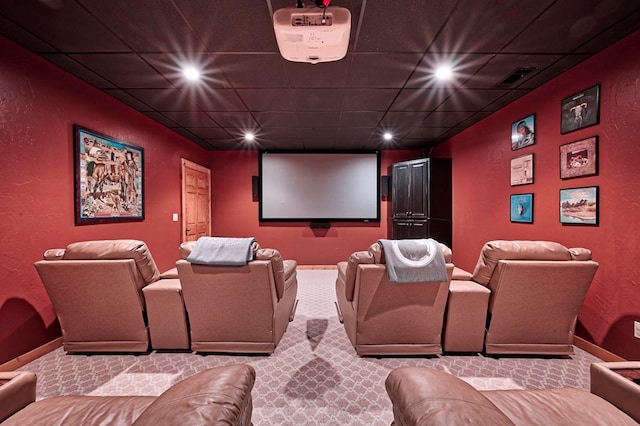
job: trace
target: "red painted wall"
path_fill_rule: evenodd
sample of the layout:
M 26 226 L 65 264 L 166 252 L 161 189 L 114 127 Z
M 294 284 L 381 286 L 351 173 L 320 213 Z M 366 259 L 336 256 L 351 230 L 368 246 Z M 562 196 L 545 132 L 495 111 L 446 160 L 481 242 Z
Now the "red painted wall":
M 278 248 L 284 258 L 297 260 L 298 264 L 311 265 L 335 265 L 338 261 L 346 260 L 353 251 L 365 250 L 376 241 L 387 236 L 387 201 L 381 203 L 381 222 L 377 223 L 332 222 L 329 230 L 312 230 L 307 222 L 259 222 L 258 202 L 252 201 L 252 176 L 258 176 L 258 151 L 216 151 L 212 156 L 212 233 L 217 236 L 248 236 L 255 237 L 262 247 Z M 422 157 L 419 151 L 381 151 L 381 173 L 385 176 L 388 165 L 399 161 Z
M 0 36 L 0 141 L 2 148 L 2 165 L 0 169 L 0 275 L 0 364 L 60 336 L 60 330 L 51 305 L 33 265 L 47 248 L 64 247 L 72 241 L 95 239 L 130 238 L 145 240 L 149 246 L 160 269 L 170 268 L 176 260 L 180 238 L 180 223 L 171 221 L 172 212 L 180 212 L 180 157 L 207 165 L 210 153 L 100 91 L 88 85 Z M 74 227 L 74 184 L 72 128 L 74 122 L 144 149 L 146 218 L 144 222 Z
M 633 338 L 633 320 L 640 321 L 639 247 L 640 221 L 640 189 L 638 127 L 640 119 L 640 31 L 586 61 L 524 97 L 490 116 L 436 149 L 436 155 L 453 157 L 453 186 L 454 260 L 457 265 L 472 270 L 485 241 L 496 239 L 539 239 L 554 240 L 571 247 L 580 246 L 591 249 L 600 266 L 579 316 L 577 335 L 627 359 L 640 360 L 640 340 Z M 600 186 L 600 226 L 562 226 L 559 222 L 559 189 L 594 185 Z M 600 124 L 564 135 L 560 135 L 560 103 L 563 98 L 595 85 L 601 84 L 601 99 Z M 559 176 L 559 145 L 593 136 L 599 136 L 599 176 L 562 180 Z M 532 113 L 536 113 L 535 144 L 517 151 L 510 150 L 510 129 L 513 122 Z M 509 223 L 509 194 L 534 193 L 534 224 Z M 510 159 L 528 153 L 534 153 L 534 184 L 510 187 Z

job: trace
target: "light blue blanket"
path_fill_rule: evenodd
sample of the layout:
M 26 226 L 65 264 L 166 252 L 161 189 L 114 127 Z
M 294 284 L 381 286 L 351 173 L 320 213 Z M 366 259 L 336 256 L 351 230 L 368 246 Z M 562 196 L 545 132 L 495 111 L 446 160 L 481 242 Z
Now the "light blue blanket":
M 384 251 L 386 262 L 386 266 L 389 282 L 396 283 L 429 282 L 440 282 L 447 281 L 447 274 L 443 251 L 438 242 L 432 239 L 404 240 L 388 240 L 382 239 L 378 241 L 382 246 Z
M 245 266 L 253 257 L 252 246 L 255 241 L 254 237 L 244 238 L 206 237 L 200 237 L 197 241 L 192 251 L 186 260 L 195 264 L 222 266 Z

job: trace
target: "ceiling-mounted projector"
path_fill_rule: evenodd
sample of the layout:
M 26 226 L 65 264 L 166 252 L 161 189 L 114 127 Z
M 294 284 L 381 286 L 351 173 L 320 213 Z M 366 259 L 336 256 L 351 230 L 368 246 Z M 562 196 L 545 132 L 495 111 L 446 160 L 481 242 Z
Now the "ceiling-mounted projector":
M 304 8 L 294 7 L 279 9 L 273 14 L 273 22 L 277 43 L 282 56 L 289 61 L 314 63 L 336 61 L 345 57 L 348 48 L 351 24 L 351 15 L 349 9 L 332 6 L 323 8 L 309 6 Z

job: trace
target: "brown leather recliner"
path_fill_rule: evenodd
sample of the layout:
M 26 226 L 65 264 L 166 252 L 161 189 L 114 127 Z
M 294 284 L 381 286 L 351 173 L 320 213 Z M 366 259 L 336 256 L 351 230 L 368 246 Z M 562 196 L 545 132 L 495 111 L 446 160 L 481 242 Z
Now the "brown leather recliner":
M 64 351 L 71 352 L 146 352 L 149 347 L 149 339 L 142 288 L 160 279 L 160 273 L 146 244 L 137 240 L 97 240 L 69 244 L 66 249 L 52 249 L 45 252 L 43 260 L 34 263 L 52 303 L 62 328 Z
M 390 283 L 388 277 L 383 250 L 379 243 L 373 243 L 368 250 L 353 253 L 348 260 L 338 263 L 338 277 L 336 283 L 336 295 L 340 321 L 344 323 L 345 330 L 349 339 L 359 355 L 432 355 L 442 353 L 442 329 L 449 284 L 454 267 L 451 263 L 451 250 L 442 244 L 445 258 L 448 280 L 443 282 L 413 283 Z
M 252 406 L 252 397 L 251 393 L 255 380 L 255 370 L 250 365 L 233 365 L 204 370 L 177 383 L 158 396 L 58 396 L 36 401 L 36 376 L 29 372 L 18 372 L 0 373 L 0 425 L 34 425 L 57 424 L 84 425 L 161 425 L 165 424 L 188 425 L 220 424 L 239 426 L 251 426 Z
M 445 337 L 445 350 L 447 340 L 464 345 L 466 341 L 482 336 L 484 329 L 480 323 L 486 316 L 486 333 L 484 339 L 484 352 L 488 354 L 521 354 L 566 355 L 573 353 L 573 340 L 577 316 L 599 264 L 592 260 L 590 250 L 583 248 L 568 248 L 556 242 L 542 241 L 516 241 L 494 240 L 486 243 L 482 249 L 478 262 L 472 274 L 457 270 L 451 286 L 452 292 L 459 288 L 462 295 L 466 295 L 478 288 L 486 292 L 488 297 L 458 303 L 451 297 L 448 309 L 452 316 L 447 318 Z M 482 311 L 486 305 L 487 314 L 473 324 L 465 323 L 455 316 L 459 312 Z M 471 332 L 474 326 L 478 326 L 476 331 Z
M 180 245 L 180 259 L 176 265 L 181 284 L 190 329 L 191 349 L 198 352 L 249 353 L 272 353 L 280 341 L 295 313 L 297 290 L 297 263 L 293 260 L 283 260 L 280 253 L 274 249 L 256 247 L 253 259 L 244 266 L 218 266 L 193 264 L 186 260 L 196 242 L 187 242 Z
M 386 389 L 393 406 L 394 426 L 459 425 L 463 424 L 484 425 L 579 425 L 636 425 L 640 420 L 640 386 L 615 372 L 616 369 L 640 369 L 640 362 L 623 362 L 619 363 L 597 363 L 591 365 L 591 392 L 569 388 L 524 390 L 520 389 L 479 391 L 464 381 L 448 373 L 424 367 L 403 367 L 395 369 L 389 374 L 385 382 Z

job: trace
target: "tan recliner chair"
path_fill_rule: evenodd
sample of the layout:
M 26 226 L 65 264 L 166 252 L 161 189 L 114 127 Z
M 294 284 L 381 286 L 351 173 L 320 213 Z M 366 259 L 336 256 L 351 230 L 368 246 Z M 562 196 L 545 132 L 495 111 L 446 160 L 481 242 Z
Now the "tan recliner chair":
M 160 278 L 160 274 L 145 243 L 137 240 L 101 240 L 71 243 L 66 249 L 50 249 L 45 252 L 44 259 L 34 263 L 53 305 L 62 329 L 64 351 L 71 352 L 145 352 L 149 349 L 149 339 L 142 288 Z
M 446 264 L 448 281 L 419 283 L 389 283 L 383 251 L 379 243 L 374 243 L 368 250 L 353 253 L 348 260 L 338 263 L 338 277 L 336 283 L 336 294 L 339 319 L 343 323 L 349 339 L 359 355 L 432 355 L 442 353 L 442 329 L 449 284 L 454 267 L 451 263 L 451 250 L 442 245 Z
M 191 349 L 198 352 L 247 353 L 272 353 L 280 341 L 295 313 L 297 290 L 297 263 L 293 260 L 283 260 L 280 253 L 275 249 L 255 247 L 253 259 L 244 266 L 217 266 L 193 264 L 186 260 L 196 242 L 187 242 L 180 245 L 180 259 L 176 264 L 181 284 L 190 329 Z
M 546 241 L 511 241 L 497 240 L 485 243 L 473 273 L 465 275 L 464 271 L 457 271 L 451 288 L 465 287 L 460 292 L 473 291 L 474 287 L 483 286 L 491 292 L 481 303 L 488 303 L 486 319 L 486 334 L 484 338 L 484 351 L 488 354 L 521 354 L 568 355 L 573 353 L 573 340 L 577 316 L 599 264 L 592 260 L 590 250 L 583 248 L 568 248 L 558 243 Z M 467 325 L 448 316 L 445 335 L 445 350 L 447 339 L 451 342 L 479 337 L 460 332 Z M 453 298 L 449 304 L 449 313 L 481 311 L 485 305 L 480 307 L 475 303 L 452 304 Z M 478 321 L 468 327 L 479 325 Z
M 240 364 L 207 369 L 197 373 L 173 385 L 159 396 L 94 396 L 74 395 L 50 397 L 36 401 L 36 375 L 30 372 L 0 372 L 0 424 L 5 425 L 195 425 L 214 425 L 247 426 L 251 425 L 252 409 L 252 392 L 256 375 L 254 368 L 249 365 Z

